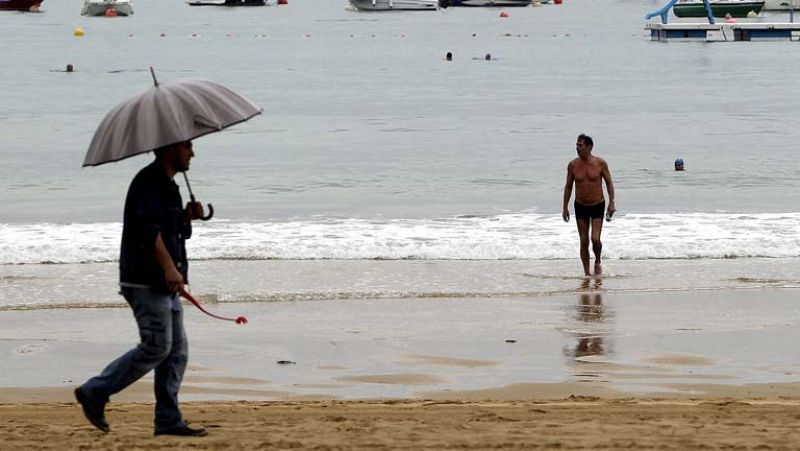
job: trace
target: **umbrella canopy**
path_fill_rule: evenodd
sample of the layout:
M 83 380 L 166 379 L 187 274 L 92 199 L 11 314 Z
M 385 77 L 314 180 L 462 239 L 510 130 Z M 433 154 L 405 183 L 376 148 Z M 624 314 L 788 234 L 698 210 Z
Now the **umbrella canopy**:
M 244 97 L 224 86 L 210 80 L 198 79 L 182 79 L 160 85 L 156 80 L 155 85 L 146 91 L 119 104 L 108 113 L 97 128 L 82 166 L 96 166 L 104 163 L 117 161 L 164 146 L 193 139 L 206 134 L 215 132 L 244 121 L 261 113 L 261 109 Z

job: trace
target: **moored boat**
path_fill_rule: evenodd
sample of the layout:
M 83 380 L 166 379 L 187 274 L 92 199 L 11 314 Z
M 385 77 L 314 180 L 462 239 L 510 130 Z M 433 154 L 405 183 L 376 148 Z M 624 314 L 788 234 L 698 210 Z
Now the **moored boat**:
M 129 16 L 133 14 L 132 4 L 130 0 L 85 0 L 81 15 L 90 16 Z
M 266 6 L 268 1 L 264 0 L 187 0 L 187 3 L 192 6 Z
M 438 0 L 350 0 L 350 2 L 355 8 L 360 10 L 375 11 L 408 10 L 438 10 Z
M 461 6 L 466 7 L 523 7 L 531 5 L 535 0 L 439 0 L 440 6 L 445 7 L 457 7 Z
M 725 17 L 728 13 L 732 17 L 745 18 L 751 11 L 756 14 L 760 13 L 764 6 L 765 0 L 708 0 L 712 10 L 713 17 Z M 673 7 L 674 14 L 678 17 L 707 17 L 704 0 L 678 0 Z
M 38 11 L 41 4 L 43 0 L 0 0 L 0 10 L 6 10 L 29 11 Z

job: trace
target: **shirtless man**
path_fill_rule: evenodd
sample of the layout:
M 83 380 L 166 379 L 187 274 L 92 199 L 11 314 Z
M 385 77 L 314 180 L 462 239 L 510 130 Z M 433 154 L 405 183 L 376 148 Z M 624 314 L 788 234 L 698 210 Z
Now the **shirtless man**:
M 590 276 L 589 234 L 591 228 L 591 239 L 595 260 L 595 275 L 602 274 L 601 258 L 602 244 L 600 239 L 603 222 L 603 217 L 606 212 L 605 200 L 601 182 L 605 180 L 609 201 L 607 212 L 609 220 L 616 210 L 614 201 L 615 197 L 614 185 L 606 161 L 601 158 L 592 155 L 593 141 L 591 137 L 582 134 L 577 137 L 576 148 L 578 157 L 569 162 L 567 169 L 567 176 L 563 199 L 563 211 L 562 216 L 565 222 L 569 221 L 570 216 L 568 206 L 574 183 L 576 194 L 574 204 L 575 215 L 580 241 L 580 254 L 585 275 Z

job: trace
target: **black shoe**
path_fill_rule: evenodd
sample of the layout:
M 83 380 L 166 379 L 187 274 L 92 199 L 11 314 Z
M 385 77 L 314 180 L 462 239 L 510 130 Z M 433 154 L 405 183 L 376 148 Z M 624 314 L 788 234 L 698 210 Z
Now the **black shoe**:
M 188 426 L 185 425 L 171 428 L 158 431 L 155 431 L 154 436 L 165 435 L 180 436 L 195 437 L 203 437 L 208 435 L 207 431 L 203 428 L 192 428 Z
M 104 410 L 105 404 L 99 404 L 91 400 L 79 386 L 74 391 L 75 398 L 81 406 L 84 414 L 91 424 L 104 432 L 109 432 L 110 428 L 104 416 Z

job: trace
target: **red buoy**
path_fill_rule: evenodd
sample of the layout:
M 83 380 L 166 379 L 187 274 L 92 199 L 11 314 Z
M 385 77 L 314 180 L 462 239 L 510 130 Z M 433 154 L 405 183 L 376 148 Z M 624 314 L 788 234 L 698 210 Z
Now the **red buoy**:
M 507 18 L 510 16 L 505 12 L 504 11 L 500 13 L 500 18 Z

